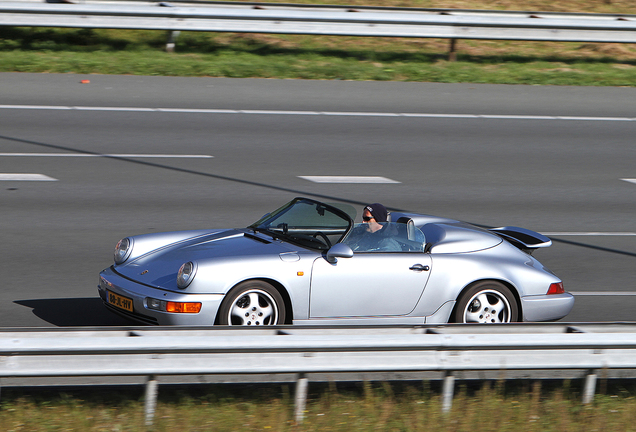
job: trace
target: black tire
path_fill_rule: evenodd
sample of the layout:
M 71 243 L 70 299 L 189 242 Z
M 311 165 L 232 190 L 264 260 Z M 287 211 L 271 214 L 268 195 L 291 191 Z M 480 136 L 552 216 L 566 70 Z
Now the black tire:
M 218 315 L 218 323 L 221 325 L 242 325 L 246 326 L 257 325 L 273 325 L 284 324 L 285 320 L 285 305 L 281 295 L 272 285 L 262 281 L 247 281 L 237 285 L 229 291 L 220 307 Z
M 498 282 L 487 281 L 475 284 L 463 293 L 458 300 L 451 318 L 453 322 L 460 323 L 489 323 L 514 322 L 518 321 L 518 305 L 516 300 L 510 289 Z

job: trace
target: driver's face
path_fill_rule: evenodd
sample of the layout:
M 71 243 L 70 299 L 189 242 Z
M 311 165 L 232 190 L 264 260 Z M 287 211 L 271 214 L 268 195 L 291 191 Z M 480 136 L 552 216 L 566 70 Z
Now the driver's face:
M 369 211 L 365 209 L 363 213 L 363 221 L 368 224 L 367 225 L 367 231 L 372 233 L 377 231 L 381 229 L 382 227 L 375 219 Z

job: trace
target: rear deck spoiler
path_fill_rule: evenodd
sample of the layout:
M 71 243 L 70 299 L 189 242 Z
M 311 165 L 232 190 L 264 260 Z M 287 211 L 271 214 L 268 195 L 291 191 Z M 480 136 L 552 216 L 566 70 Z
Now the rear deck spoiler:
M 511 226 L 495 228 L 488 230 L 490 231 L 506 240 L 523 251 L 530 254 L 536 249 L 548 247 L 552 245 L 551 239 L 537 232 L 523 228 Z

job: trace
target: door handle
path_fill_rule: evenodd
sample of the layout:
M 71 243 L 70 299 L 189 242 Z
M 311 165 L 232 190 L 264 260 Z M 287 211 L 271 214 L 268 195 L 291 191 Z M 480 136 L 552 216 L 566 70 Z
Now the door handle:
M 416 271 L 429 271 L 429 269 L 430 269 L 428 265 L 416 264 L 408 268 L 411 270 Z

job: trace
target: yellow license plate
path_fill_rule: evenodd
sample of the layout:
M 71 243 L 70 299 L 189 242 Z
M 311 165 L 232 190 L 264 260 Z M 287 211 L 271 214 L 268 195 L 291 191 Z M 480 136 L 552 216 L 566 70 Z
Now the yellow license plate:
M 108 290 L 108 303 L 114 306 L 128 311 L 133 313 L 133 303 L 132 299 L 116 294 Z

